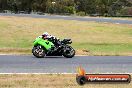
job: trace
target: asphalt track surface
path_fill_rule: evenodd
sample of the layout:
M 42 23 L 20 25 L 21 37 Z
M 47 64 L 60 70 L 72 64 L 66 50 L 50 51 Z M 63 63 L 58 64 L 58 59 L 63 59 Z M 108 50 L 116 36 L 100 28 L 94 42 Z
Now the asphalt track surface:
M 76 56 L 73 58 L 55 57 L 48 57 L 39 59 L 31 55 L 24 56 L 8 55 L 0 55 L 0 73 L 76 73 L 76 70 L 78 66 L 81 66 L 85 69 L 87 73 L 132 73 L 132 56 Z
M 119 24 L 128 24 L 132 25 L 132 20 L 122 19 L 115 19 L 109 18 L 95 17 L 79 17 L 65 16 L 53 15 L 49 16 L 51 15 L 44 15 L 30 14 L 16 14 L 4 13 L 0 13 L 0 16 L 12 16 L 25 17 L 40 18 L 55 19 L 59 19 L 70 20 L 85 21 L 89 21 L 102 22 L 106 23 L 106 22 L 110 23 Z

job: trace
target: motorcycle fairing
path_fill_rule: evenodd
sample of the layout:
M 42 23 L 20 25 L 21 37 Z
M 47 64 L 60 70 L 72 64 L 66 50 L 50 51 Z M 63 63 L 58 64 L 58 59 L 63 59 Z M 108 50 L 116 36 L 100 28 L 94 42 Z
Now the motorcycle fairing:
M 38 44 L 44 47 L 45 47 L 46 50 L 48 50 L 53 46 L 55 45 L 51 42 L 47 40 L 45 40 L 41 38 L 36 38 L 36 40 L 34 42 L 34 46 L 38 45 Z

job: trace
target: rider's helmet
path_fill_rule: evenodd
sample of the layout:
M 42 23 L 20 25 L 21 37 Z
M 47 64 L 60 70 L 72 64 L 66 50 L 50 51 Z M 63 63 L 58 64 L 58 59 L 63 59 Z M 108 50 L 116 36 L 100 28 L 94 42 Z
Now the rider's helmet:
M 48 32 L 44 32 L 43 35 L 47 35 L 48 36 L 49 35 Z
M 42 35 L 42 36 L 45 40 L 49 35 L 48 32 L 44 32 Z

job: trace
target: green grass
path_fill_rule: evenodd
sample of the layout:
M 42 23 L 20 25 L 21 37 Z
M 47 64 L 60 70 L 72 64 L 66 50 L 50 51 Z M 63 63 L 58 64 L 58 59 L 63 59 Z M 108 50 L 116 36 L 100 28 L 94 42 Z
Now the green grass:
M 72 46 L 77 50 L 77 54 L 82 54 L 85 52 L 78 52 L 83 50 L 88 51 L 87 54 L 88 55 L 132 55 L 132 25 L 120 24 L 105 23 L 89 22 L 63 20 L 59 20 L 41 19 L 35 18 L 15 17 L 2 17 L 1 15 L 0 20 L 0 53 L 5 53 L 10 51 L 7 50 L 14 50 L 15 53 L 20 52 L 30 53 L 31 49 L 32 48 L 34 39 L 41 34 L 46 31 L 53 35 L 54 35 L 62 39 L 65 38 L 70 38 L 74 41 L 73 42 Z
M 106 55 L 119 55 L 124 52 L 131 52 L 132 46 L 132 44 L 122 44 L 124 43 L 118 44 L 112 44 L 108 43 L 110 44 L 106 43 L 81 43 L 73 45 L 77 47 L 74 47 L 78 49 L 88 50 L 89 53 L 90 51 L 90 55 L 103 55 L 100 53 L 104 53 Z
M 6 22 L 0 21 L 0 28 L 1 30 L 8 27 L 8 24 Z

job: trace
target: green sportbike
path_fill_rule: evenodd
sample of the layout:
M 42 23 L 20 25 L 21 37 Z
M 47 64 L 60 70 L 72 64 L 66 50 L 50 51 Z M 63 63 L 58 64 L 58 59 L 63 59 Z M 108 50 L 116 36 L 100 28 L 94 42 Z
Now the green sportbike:
M 38 58 L 42 58 L 46 56 L 63 56 L 67 58 L 71 58 L 74 57 L 75 53 L 75 50 L 70 46 L 68 45 L 72 43 L 71 39 L 65 39 L 61 41 L 61 40 L 54 39 L 52 38 L 49 40 L 41 39 L 43 38 L 39 37 L 37 38 L 36 38 L 33 44 L 34 44 L 34 46 L 32 50 L 33 55 Z

